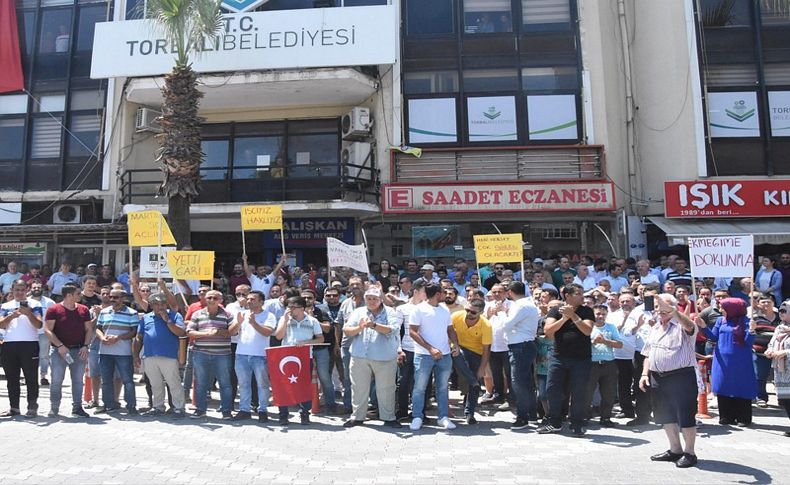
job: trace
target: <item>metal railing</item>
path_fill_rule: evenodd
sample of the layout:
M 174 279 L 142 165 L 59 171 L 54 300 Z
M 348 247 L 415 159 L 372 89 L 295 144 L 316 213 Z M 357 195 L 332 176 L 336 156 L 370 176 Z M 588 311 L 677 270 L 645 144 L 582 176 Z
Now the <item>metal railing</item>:
M 311 201 L 349 199 L 363 200 L 367 196 L 379 197 L 378 169 L 349 163 L 318 164 L 312 163 L 310 165 L 281 167 L 235 166 L 230 170 L 226 167 L 201 167 L 201 187 L 199 197 L 192 202 L 199 203 L 248 202 L 255 201 Z M 123 204 L 152 204 L 163 203 L 163 199 L 158 194 L 163 178 L 162 169 L 148 168 L 144 169 L 127 169 L 120 174 L 120 191 Z
M 393 153 L 391 172 L 393 182 L 490 181 L 532 180 L 536 181 L 559 180 L 592 180 L 605 178 L 605 155 L 602 145 L 575 145 L 573 146 L 551 146 L 504 148 L 454 149 L 424 149 L 420 159 L 408 154 L 397 152 Z

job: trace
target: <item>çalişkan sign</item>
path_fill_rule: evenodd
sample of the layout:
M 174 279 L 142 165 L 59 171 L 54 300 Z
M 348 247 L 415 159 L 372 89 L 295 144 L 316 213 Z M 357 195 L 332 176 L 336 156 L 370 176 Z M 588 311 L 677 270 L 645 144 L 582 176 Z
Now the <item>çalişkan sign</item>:
M 390 5 L 377 6 L 307 9 L 229 14 L 224 16 L 221 32 L 195 48 L 201 54 L 194 57 L 193 68 L 198 72 L 216 72 L 270 69 L 393 64 L 397 58 L 398 38 L 395 6 Z M 172 47 L 150 19 L 96 23 L 91 68 L 91 78 L 96 79 L 113 77 L 162 75 L 172 70 L 175 55 Z
M 437 213 L 460 212 L 491 212 L 580 211 L 615 211 L 614 189 L 612 182 L 569 182 L 567 183 L 495 183 L 459 185 L 384 185 L 383 209 L 385 213 Z
M 753 256 L 753 235 L 746 236 L 689 237 L 688 241 L 691 270 L 695 277 L 753 277 L 754 273 Z

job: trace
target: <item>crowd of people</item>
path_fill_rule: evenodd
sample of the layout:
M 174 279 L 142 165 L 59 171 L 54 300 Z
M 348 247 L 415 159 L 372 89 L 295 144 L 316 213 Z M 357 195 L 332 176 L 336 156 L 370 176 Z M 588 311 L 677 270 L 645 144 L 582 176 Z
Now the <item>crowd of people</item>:
M 142 374 L 149 403 L 145 415 L 185 417 L 188 402 L 194 402 L 191 418 L 205 418 L 212 388 L 218 385 L 221 419 L 268 422 L 271 393 L 265 353 L 270 346 L 309 345 L 320 384 L 323 413 L 349 416 L 343 426 L 356 427 L 373 417 L 396 429 L 406 420 L 412 432 L 434 423 L 424 412 L 436 403 L 436 426 L 451 431 L 460 420 L 449 409 L 449 389 L 458 388 L 463 396 L 463 424 L 474 427 L 480 405 L 514 412 L 513 431 L 534 427 L 539 434 L 560 433 L 567 421 L 571 436 L 582 437 L 593 418 L 601 427 L 663 425 L 670 449 L 650 458 L 688 468 L 697 463 L 695 448 L 697 397 L 704 394 L 708 374 L 718 404 L 720 425 L 750 426 L 753 406 L 768 406 L 767 383 L 772 373 L 777 398 L 790 417 L 790 300 L 783 302 L 782 295 L 790 295 L 790 253 L 779 258 L 763 257 L 756 278 L 693 279 L 685 260 L 673 255 L 656 260 L 536 258 L 514 266 L 500 263 L 477 267 L 460 258 L 448 268 L 438 261 L 407 260 L 400 269 L 387 260 L 374 265 L 366 276 L 344 268 L 328 273 L 325 268 L 253 265 L 243 256 L 228 279 L 218 275 L 212 286 L 196 281 L 141 281 L 136 271 L 114 277 L 109 266 L 86 265 L 84 274 L 72 273 L 68 263 L 49 276 L 36 266 L 21 269 L 11 262 L 0 278 L 5 301 L 0 308 L 2 366 L 7 380 L 10 408 L 2 417 L 20 415 L 21 383 L 24 375 L 28 417 L 37 417 L 39 385 L 50 385 L 50 417 L 60 417 L 63 383 L 67 369 L 71 376 L 73 416 L 121 411 L 121 390 L 127 414 L 138 415 L 134 375 L 136 367 Z M 309 425 L 311 401 L 298 404 L 299 423 Z M 83 404 L 83 375 L 87 365 L 93 400 Z M 289 407 L 278 408 L 277 425 L 289 425 Z

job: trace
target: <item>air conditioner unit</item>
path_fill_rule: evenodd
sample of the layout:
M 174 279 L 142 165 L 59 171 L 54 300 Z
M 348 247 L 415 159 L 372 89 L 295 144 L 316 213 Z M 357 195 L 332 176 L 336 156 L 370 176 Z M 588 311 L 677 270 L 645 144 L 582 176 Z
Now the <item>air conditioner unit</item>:
M 375 154 L 370 143 L 360 142 L 343 142 L 341 157 L 346 176 L 351 182 L 367 180 L 370 181 L 371 172 L 374 166 L 375 158 Z
M 362 107 L 355 107 L 342 117 L 342 136 L 344 140 L 359 140 L 363 139 L 369 135 L 372 127 L 372 122 L 369 109 Z
M 139 107 L 136 112 L 135 128 L 137 132 L 149 132 L 162 133 L 161 125 L 155 120 L 162 115 L 162 113 L 153 109 L 144 107 Z
M 62 204 L 53 206 L 53 223 L 58 224 L 79 224 L 81 221 L 81 206 L 72 204 Z

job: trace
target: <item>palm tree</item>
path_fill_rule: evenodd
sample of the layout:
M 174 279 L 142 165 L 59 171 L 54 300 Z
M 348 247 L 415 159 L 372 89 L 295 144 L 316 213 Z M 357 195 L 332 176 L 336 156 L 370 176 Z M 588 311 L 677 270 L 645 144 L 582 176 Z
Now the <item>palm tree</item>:
M 160 145 L 156 153 L 156 160 L 162 164 L 164 178 L 158 193 L 168 198 L 168 219 L 170 227 L 179 247 L 189 246 L 191 242 L 190 231 L 190 207 L 192 199 L 198 195 L 200 187 L 200 166 L 204 158 L 201 146 L 200 126 L 203 119 L 198 116 L 199 104 L 203 94 L 197 88 L 197 73 L 191 68 L 190 55 L 200 55 L 200 48 L 216 36 L 222 26 L 222 16 L 220 10 L 220 0 L 147 0 L 146 16 L 154 21 L 155 28 L 166 38 L 176 53 L 174 69 L 165 76 L 165 83 L 162 89 L 163 97 L 162 115 L 159 119 L 163 132 L 157 136 Z

